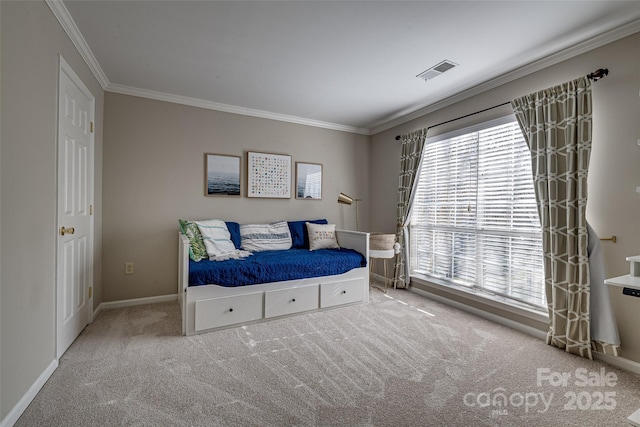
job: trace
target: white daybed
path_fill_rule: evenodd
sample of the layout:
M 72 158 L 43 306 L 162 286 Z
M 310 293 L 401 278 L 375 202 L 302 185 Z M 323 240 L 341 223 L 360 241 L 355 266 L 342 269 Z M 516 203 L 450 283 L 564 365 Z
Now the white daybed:
M 356 268 L 345 273 L 336 275 L 236 287 L 226 287 L 213 284 L 197 286 L 188 286 L 189 268 L 189 241 L 184 234 L 179 233 L 178 296 L 182 314 L 182 335 L 191 335 L 246 323 L 350 304 L 365 303 L 369 301 L 369 267 Z M 343 230 L 336 230 L 336 237 L 340 246 L 358 251 L 368 260 L 369 256 L 369 233 Z

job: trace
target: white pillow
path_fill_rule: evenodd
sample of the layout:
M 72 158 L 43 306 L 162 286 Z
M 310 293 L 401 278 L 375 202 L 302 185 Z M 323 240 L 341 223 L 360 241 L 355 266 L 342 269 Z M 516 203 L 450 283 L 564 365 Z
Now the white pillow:
M 292 244 L 292 240 L 290 230 L 286 221 L 264 224 L 240 224 L 241 245 L 242 249 L 253 252 L 272 250 L 286 250 L 291 248 Z
M 309 248 L 311 251 L 319 249 L 326 249 L 339 248 L 335 233 L 335 224 L 315 224 L 308 222 L 306 224 L 309 237 Z
M 236 250 L 235 246 L 231 240 L 229 231 L 225 222 L 221 220 L 205 220 L 203 221 L 194 221 L 198 227 L 202 236 L 206 250 L 210 260 L 215 260 L 217 261 L 229 259 L 235 259 L 245 257 L 251 254 L 244 251 Z

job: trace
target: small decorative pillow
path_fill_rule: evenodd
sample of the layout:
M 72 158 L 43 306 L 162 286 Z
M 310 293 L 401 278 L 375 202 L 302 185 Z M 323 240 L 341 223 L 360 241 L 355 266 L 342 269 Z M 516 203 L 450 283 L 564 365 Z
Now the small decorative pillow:
M 264 224 L 241 224 L 240 229 L 242 249 L 253 252 L 272 250 L 286 250 L 291 248 L 292 242 L 290 231 L 286 221 Z
M 189 247 L 189 256 L 193 261 L 197 262 L 203 259 L 207 259 L 208 257 L 207 251 L 198 226 L 194 222 L 186 220 L 179 219 L 180 230 L 188 239 L 190 244 Z
M 311 251 L 321 249 L 326 249 L 339 248 L 335 233 L 335 224 L 315 224 L 307 222 L 307 227 L 309 238 L 309 248 Z
M 204 221 L 195 221 L 200 231 L 205 245 L 209 260 L 219 261 L 229 259 L 237 259 L 251 255 L 245 251 L 236 250 L 234 243 L 231 240 L 229 231 L 225 222 L 220 220 L 206 220 Z
M 317 219 L 319 220 L 299 221 L 289 221 L 288 224 L 291 233 L 292 241 L 292 248 L 297 249 L 309 249 L 309 239 L 306 224 L 308 222 L 314 224 L 326 224 L 328 223 L 326 219 Z
M 236 249 L 241 249 L 241 237 L 240 232 L 239 223 L 235 222 L 226 221 L 227 228 L 230 234 L 230 238 L 232 242 L 233 242 Z

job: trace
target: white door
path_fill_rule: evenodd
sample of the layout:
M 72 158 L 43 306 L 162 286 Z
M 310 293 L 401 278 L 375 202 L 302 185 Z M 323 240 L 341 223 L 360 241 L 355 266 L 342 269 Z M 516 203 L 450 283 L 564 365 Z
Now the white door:
M 92 205 L 93 201 L 93 141 L 94 97 L 61 56 L 58 98 L 58 160 L 57 197 L 58 201 L 57 226 L 57 358 L 61 357 L 78 335 L 92 319 L 93 237 Z

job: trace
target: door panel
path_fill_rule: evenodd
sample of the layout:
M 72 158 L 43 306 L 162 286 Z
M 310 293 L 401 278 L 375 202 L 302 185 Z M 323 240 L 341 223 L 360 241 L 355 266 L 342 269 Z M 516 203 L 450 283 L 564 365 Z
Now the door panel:
M 93 194 L 93 136 L 90 128 L 94 104 L 93 97 L 61 57 L 59 90 L 58 149 L 58 223 L 57 326 L 57 356 L 61 356 L 90 321 L 92 313 L 92 300 L 89 295 L 93 273 L 93 223 L 91 215 L 91 206 Z

